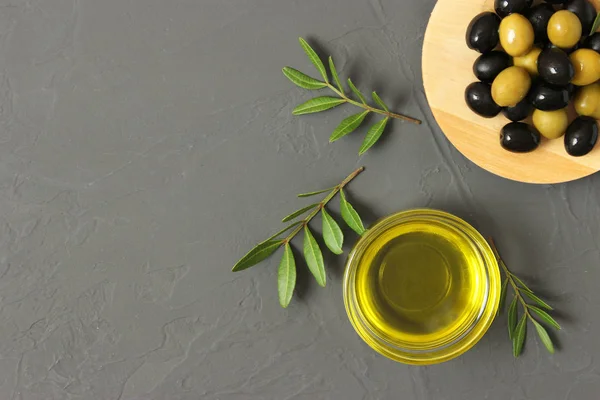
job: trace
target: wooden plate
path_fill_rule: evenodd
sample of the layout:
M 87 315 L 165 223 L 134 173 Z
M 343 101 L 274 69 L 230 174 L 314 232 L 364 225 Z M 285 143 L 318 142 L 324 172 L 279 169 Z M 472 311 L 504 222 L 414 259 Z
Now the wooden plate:
M 499 132 L 504 125 L 509 122 L 502 114 L 492 119 L 483 118 L 473 113 L 467 106 L 464 99 L 465 88 L 476 79 L 472 71 L 472 66 L 479 53 L 469 49 L 465 41 L 465 32 L 470 21 L 480 12 L 493 10 L 493 0 L 438 0 L 430 18 L 424 40 L 422 62 L 424 89 L 434 116 L 441 129 L 453 145 L 465 156 L 479 166 L 497 175 L 514 180 L 529 183 L 557 183 L 569 181 L 587 176 L 600 170 L 600 143 L 588 155 L 581 157 L 571 157 L 565 151 L 563 138 L 552 140 L 544 140 L 534 152 L 523 154 L 514 154 L 502 149 L 499 143 Z M 598 9 L 598 0 L 594 4 Z

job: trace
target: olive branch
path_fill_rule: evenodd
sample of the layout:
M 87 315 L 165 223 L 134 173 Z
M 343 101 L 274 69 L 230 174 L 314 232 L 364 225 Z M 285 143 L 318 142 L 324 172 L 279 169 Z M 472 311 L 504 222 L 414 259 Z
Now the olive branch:
M 359 101 L 354 100 L 346 94 L 331 56 L 328 60 L 330 72 L 335 85 L 331 84 L 324 64 L 314 50 L 303 38 L 299 38 L 300 44 L 309 58 L 323 78 L 323 82 L 311 77 L 291 67 L 283 67 L 283 74 L 294 84 L 305 89 L 314 90 L 328 88 L 339 97 L 323 96 L 314 98 L 296 107 L 293 111 L 294 116 L 324 111 L 346 103 L 362 108 L 362 112 L 349 116 L 342 121 L 330 136 L 330 142 L 334 142 L 356 130 L 370 113 L 380 114 L 385 117 L 370 127 L 359 151 L 360 156 L 375 144 L 381 137 L 390 118 L 393 118 L 420 124 L 420 120 L 392 112 L 374 90 L 371 95 L 373 100 L 380 108 L 374 107 L 368 104 L 366 98 L 348 77 L 348 86 Z
M 247 269 L 265 260 L 283 245 L 284 251 L 278 270 L 278 292 L 280 305 L 284 308 L 288 306 L 291 300 L 296 283 L 296 263 L 290 243 L 295 236 L 302 231 L 304 232 L 303 253 L 307 266 L 319 285 L 323 287 L 326 285 L 326 278 L 325 267 L 322 252 L 309 226 L 312 219 L 320 213 L 322 221 L 322 232 L 324 243 L 331 252 L 338 255 L 343 253 L 342 247 L 344 238 L 343 232 L 338 224 L 325 208 L 338 193 L 340 198 L 340 208 L 342 218 L 347 225 L 360 236 L 365 232 L 361 217 L 347 199 L 342 189 L 363 171 L 365 167 L 360 167 L 343 180 L 340 184 L 331 188 L 299 194 L 299 198 L 306 198 L 329 192 L 321 201 L 301 208 L 281 219 L 283 223 L 290 222 L 307 213 L 305 218 L 293 222 L 256 246 L 237 262 L 231 270 L 235 272 Z M 285 238 L 279 236 L 291 231 Z
M 515 295 L 508 308 L 508 332 L 513 344 L 513 353 L 514 357 L 518 357 L 521 353 L 523 349 L 525 341 L 527 329 L 527 320 L 532 322 L 541 341 L 550 353 L 554 353 L 554 345 L 547 331 L 540 321 L 551 327 L 560 330 L 560 326 L 552 316 L 547 312 L 554 310 L 549 304 L 541 299 L 517 276 L 510 271 L 501 257 L 492 239 L 489 242 L 496 258 L 505 276 L 501 289 L 500 302 L 498 312 L 501 313 L 506 301 L 508 285 L 510 285 Z M 519 304 L 524 312 L 518 322 Z M 535 304 L 528 303 L 526 299 Z

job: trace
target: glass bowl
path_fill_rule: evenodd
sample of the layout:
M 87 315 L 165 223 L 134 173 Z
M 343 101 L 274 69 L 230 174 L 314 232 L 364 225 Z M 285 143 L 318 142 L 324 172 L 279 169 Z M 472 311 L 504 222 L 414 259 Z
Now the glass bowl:
M 343 295 L 348 317 L 359 336 L 371 347 L 382 355 L 399 362 L 416 365 L 434 364 L 450 360 L 464 353 L 478 342 L 490 326 L 497 312 L 501 286 L 498 264 L 490 246 L 480 233 L 465 221 L 449 213 L 430 209 L 413 209 L 388 216 L 374 224 L 358 241 L 348 257 L 344 276 Z

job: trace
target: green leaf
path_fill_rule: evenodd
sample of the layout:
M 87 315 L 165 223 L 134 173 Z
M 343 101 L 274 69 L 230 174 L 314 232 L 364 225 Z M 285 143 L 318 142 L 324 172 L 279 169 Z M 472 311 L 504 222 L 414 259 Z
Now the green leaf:
M 386 126 L 389 119 L 390 118 L 386 117 L 372 126 L 369 130 L 363 142 L 359 151 L 359 155 L 363 154 L 369 149 L 378 141 L 382 134 Z
M 561 326 L 545 311 L 537 307 L 533 306 L 528 306 L 528 308 L 536 314 L 542 321 L 555 328 L 559 330 L 561 329 Z
M 600 27 L 600 12 L 596 17 L 593 24 L 592 28 L 589 34 L 589 35 L 593 35 Z
M 323 96 L 314 98 L 296 107 L 293 111 L 293 115 L 301 115 L 305 114 L 321 112 L 335 107 L 346 102 L 346 100 L 327 96 Z
M 270 256 L 282 245 L 283 241 L 278 239 L 273 239 L 261 243 L 256 246 L 251 250 L 241 259 L 236 263 L 232 269 L 235 272 L 243 270 L 253 266 L 259 263 L 264 260 Z
M 343 252 L 342 248 L 344 236 L 338 224 L 328 212 L 323 208 L 321 213 L 322 215 L 322 232 L 325 244 L 334 254 L 342 254 Z
M 353 83 L 349 77 L 347 81 L 349 86 L 352 91 L 360 100 L 363 104 L 367 104 L 364 96 L 356 87 Z
M 523 291 L 523 293 L 533 301 L 543 308 L 547 309 L 548 310 L 553 310 L 553 308 L 534 294 L 528 291 Z
M 331 143 L 352 132 L 360 126 L 364 119 L 369 113 L 369 111 L 364 111 L 364 112 L 352 115 L 344 119 L 333 132 L 329 140 Z
M 288 215 L 282 219 L 282 222 L 287 222 L 294 219 L 295 218 L 318 206 L 319 206 L 320 203 L 315 203 L 299 209 Z
M 512 301 L 509 307 L 508 316 L 508 326 L 509 338 L 512 339 L 514 335 L 515 328 L 517 323 L 517 319 L 518 313 L 517 306 L 518 302 L 517 301 L 517 297 L 515 296 Z
M 299 42 L 310 60 L 314 65 L 320 73 L 325 81 L 325 82 L 329 82 L 328 81 L 327 73 L 325 67 L 320 59 L 316 53 L 312 48 L 303 38 L 299 38 Z
M 533 293 L 533 292 L 520 278 L 513 274 L 511 274 L 512 278 L 516 281 L 519 286 L 526 291 Z
M 502 313 L 505 304 L 507 293 L 508 282 L 509 282 L 508 278 L 506 278 L 503 283 L 501 287 L 501 291 L 499 300 L 498 313 Z
M 526 321 L 527 319 L 525 313 L 521 318 L 515 330 L 513 337 L 513 353 L 514 357 L 518 357 L 521 353 L 524 345 L 526 334 L 527 326 Z
M 548 351 L 549 353 L 553 354 L 554 352 L 554 347 L 551 339 L 548 334 L 546 330 L 543 326 L 533 319 L 532 320 L 532 321 L 536 329 L 538 335 L 544 345 Z
M 375 91 L 372 92 L 372 97 L 373 99 L 384 111 L 389 112 L 389 109 Z
M 284 67 L 282 70 L 283 74 L 293 83 L 298 86 L 302 88 L 311 90 L 320 89 L 326 87 L 326 83 L 323 82 L 306 75 L 303 73 L 293 68 L 289 67 Z
M 301 198 L 309 197 L 324 193 L 332 191 L 335 187 L 330 187 L 332 188 L 329 188 L 317 191 L 309 192 L 296 195 Z
M 342 217 L 346 224 L 359 235 L 361 235 L 365 232 L 365 228 L 359 215 L 350 203 L 346 199 L 345 195 L 342 189 L 340 189 L 340 208 Z
M 279 265 L 278 272 L 278 291 L 280 304 L 284 309 L 288 306 L 291 300 L 296 282 L 296 268 L 294 256 L 290 244 L 286 242 L 284 249 L 284 253 Z
M 333 79 L 340 91 L 340 92 L 344 93 L 345 92 L 340 80 L 335 66 L 332 57 L 330 56 L 328 62 L 329 60 L 329 66 Z
M 326 283 L 326 277 L 322 253 L 319 246 L 307 225 L 305 226 L 303 250 L 305 259 L 309 269 L 320 286 L 325 287 Z
M 287 226 L 264 241 L 260 243 L 263 243 L 269 241 L 288 231 L 294 227 L 299 225 L 302 224 L 303 221 L 297 221 Z

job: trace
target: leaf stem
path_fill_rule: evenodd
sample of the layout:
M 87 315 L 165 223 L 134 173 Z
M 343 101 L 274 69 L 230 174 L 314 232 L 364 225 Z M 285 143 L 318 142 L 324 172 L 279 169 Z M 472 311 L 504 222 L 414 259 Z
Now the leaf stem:
M 387 116 L 393 118 L 408 121 L 414 123 L 418 125 L 422 123 L 420 120 L 407 116 L 400 114 L 398 114 L 376 108 L 364 103 L 358 102 L 350 98 L 329 83 L 326 82 L 328 88 L 332 90 L 336 94 L 347 102 L 356 106 L 372 112 Z
M 521 290 L 516 283 L 513 277 L 514 275 L 511 273 L 501 257 L 493 239 L 489 238 L 490 247 L 491 247 L 497 260 L 513 289 L 515 295 L 522 305 L 525 313 L 529 319 L 534 320 L 532 316 L 529 311 L 529 306 L 524 299 L 520 291 Z
M 348 184 L 362 172 L 363 172 L 365 168 L 364 166 L 357 169 L 349 175 L 338 185 L 332 188 L 332 191 L 319 203 L 317 207 L 306 216 L 300 223 L 282 242 L 283 245 L 289 243 L 314 217 L 325 207 L 328 202 L 334 198 L 336 194 Z

